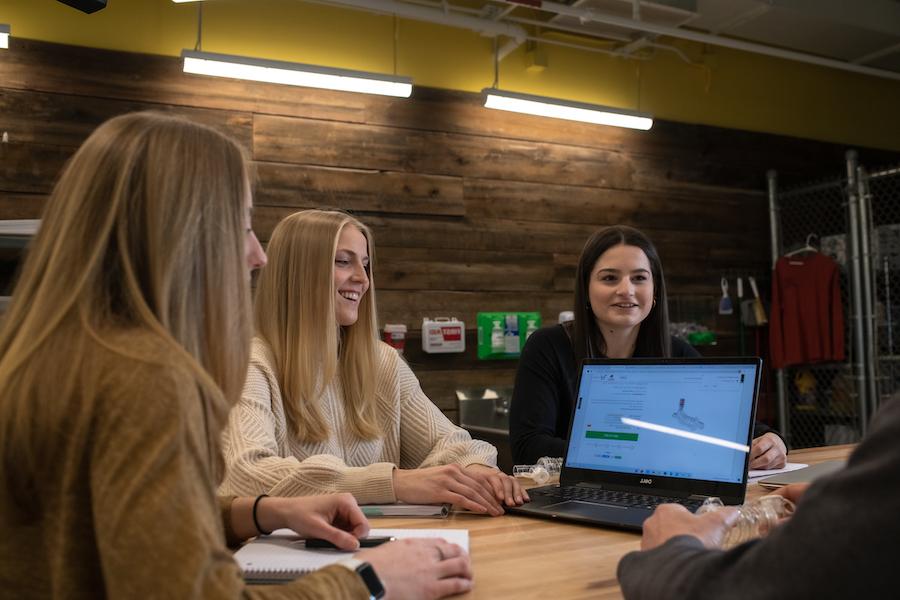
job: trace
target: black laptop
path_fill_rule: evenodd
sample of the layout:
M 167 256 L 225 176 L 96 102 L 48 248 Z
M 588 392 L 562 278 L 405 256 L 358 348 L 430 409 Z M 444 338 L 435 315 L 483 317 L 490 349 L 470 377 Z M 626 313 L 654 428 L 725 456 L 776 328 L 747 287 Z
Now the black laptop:
M 709 496 L 719 497 L 726 505 L 744 502 L 761 366 L 758 358 L 693 358 L 685 359 L 590 359 L 583 361 L 559 485 L 529 489 L 530 503 L 507 510 L 511 513 L 629 529 L 639 529 L 658 504 L 679 502 L 693 512 Z

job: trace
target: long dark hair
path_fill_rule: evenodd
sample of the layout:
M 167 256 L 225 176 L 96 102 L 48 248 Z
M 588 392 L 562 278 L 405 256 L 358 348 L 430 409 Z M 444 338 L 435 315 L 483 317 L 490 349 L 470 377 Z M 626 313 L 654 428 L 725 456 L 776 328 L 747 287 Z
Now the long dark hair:
M 594 266 L 601 255 L 614 246 L 621 245 L 635 246 L 641 249 L 649 260 L 654 287 L 654 305 L 640 326 L 635 348 L 635 355 L 655 357 L 671 357 L 671 342 L 667 304 L 667 297 L 662 265 L 656 249 L 648 237 L 636 229 L 626 226 L 612 226 L 595 232 L 585 243 L 577 267 L 574 300 L 574 321 L 565 325 L 572 341 L 576 365 L 586 358 L 605 356 L 606 349 L 603 336 L 597 324 L 589 299 L 589 280 Z

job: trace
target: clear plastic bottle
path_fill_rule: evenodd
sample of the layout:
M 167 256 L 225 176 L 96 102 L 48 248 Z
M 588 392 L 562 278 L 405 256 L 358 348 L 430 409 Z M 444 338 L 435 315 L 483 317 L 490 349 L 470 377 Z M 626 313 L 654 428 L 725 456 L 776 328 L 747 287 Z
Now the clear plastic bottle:
M 560 472 L 563 459 L 562 457 L 550 457 L 546 456 L 538 459 L 537 465 L 545 467 L 551 474 Z
M 767 495 L 738 507 L 739 517 L 725 535 L 722 542 L 722 546 L 725 550 L 750 540 L 765 536 L 782 519 L 791 516 L 795 509 L 794 503 L 780 495 Z M 712 497 L 706 499 L 696 513 L 697 515 L 718 510 L 725 506 L 719 498 Z
M 525 478 L 530 478 L 537 484 L 542 485 L 548 482 L 551 478 L 559 476 L 562 460 L 562 458 L 542 457 L 533 465 L 514 465 L 513 472 L 514 477 Z
M 505 351 L 504 333 L 499 320 L 494 320 L 491 332 L 491 351 L 495 353 L 501 353 Z
M 514 314 L 507 314 L 505 322 L 504 345 L 505 353 L 510 354 L 515 354 L 520 352 L 520 340 L 518 315 Z

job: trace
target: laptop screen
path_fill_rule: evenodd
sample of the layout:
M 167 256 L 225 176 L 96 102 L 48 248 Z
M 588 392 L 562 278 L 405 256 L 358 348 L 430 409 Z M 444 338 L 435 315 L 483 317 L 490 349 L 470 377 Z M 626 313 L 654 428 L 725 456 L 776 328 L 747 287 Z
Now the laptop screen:
M 566 466 L 574 468 L 734 483 L 743 482 L 746 452 L 740 449 L 749 443 L 757 372 L 754 364 L 678 364 L 584 364 L 571 430 Z

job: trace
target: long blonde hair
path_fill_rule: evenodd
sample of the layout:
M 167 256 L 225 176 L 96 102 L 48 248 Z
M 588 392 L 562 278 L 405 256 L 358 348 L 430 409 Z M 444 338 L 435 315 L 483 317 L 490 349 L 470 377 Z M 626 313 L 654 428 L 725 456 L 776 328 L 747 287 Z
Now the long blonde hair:
M 245 202 L 248 178 L 245 159 L 239 145 L 209 127 L 157 113 L 138 113 L 117 117 L 101 125 L 71 158 L 54 189 L 0 327 L 0 447 L 9 485 L 25 486 L 53 460 L 57 442 L 41 432 L 67 430 L 61 420 L 66 405 L 78 400 L 87 411 L 96 400 L 91 392 L 103 375 L 88 358 L 98 346 L 140 360 L 179 365 L 196 379 L 204 406 L 211 462 L 220 460 L 218 437 L 231 405 L 238 400 L 246 373 L 251 329 L 248 280 L 244 255 Z M 122 332 L 149 332 L 171 350 L 164 356 L 142 356 L 124 342 Z
M 309 210 L 292 214 L 280 222 L 273 231 L 267 249 L 268 263 L 259 276 L 256 293 L 254 314 L 257 333 L 269 346 L 273 354 L 279 384 L 284 400 L 284 407 L 289 426 L 302 442 L 322 442 L 328 437 L 330 430 L 319 405 L 319 397 L 338 378 L 342 389 L 350 430 L 362 440 L 377 437 L 375 390 L 378 344 L 373 265 L 374 261 L 372 235 L 368 228 L 350 215 L 337 211 Z M 366 237 L 369 254 L 369 290 L 362 298 L 357 323 L 340 328 L 335 316 L 335 294 L 333 274 L 336 250 L 340 233 L 346 225 L 355 227 Z

